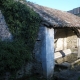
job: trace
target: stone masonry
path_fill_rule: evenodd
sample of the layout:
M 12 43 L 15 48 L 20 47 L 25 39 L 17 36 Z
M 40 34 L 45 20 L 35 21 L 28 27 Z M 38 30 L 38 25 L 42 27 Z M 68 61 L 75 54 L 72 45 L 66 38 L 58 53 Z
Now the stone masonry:
M 0 38 L 2 41 L 7 40 L 12 40 L 12 36 L 10 32 L 9 31 L 8 27 L 6 23 L 3 15 L 2 14 L 0 9 Z

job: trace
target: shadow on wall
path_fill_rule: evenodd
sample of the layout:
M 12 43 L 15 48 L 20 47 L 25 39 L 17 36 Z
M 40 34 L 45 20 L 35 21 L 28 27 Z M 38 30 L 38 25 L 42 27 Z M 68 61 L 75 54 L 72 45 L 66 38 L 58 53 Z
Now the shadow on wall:
M 77 32 L 74 30 L 70 28 L 55 28 L 56 33 L 55 34 L 54 38 L 56 39 L 60 38 L 64 38 L 76 35 L 77 37 L 78 32 Z
M 61 50 L 59 52 L 61 53 L 62 57 L 65 57 L 65 53 Z

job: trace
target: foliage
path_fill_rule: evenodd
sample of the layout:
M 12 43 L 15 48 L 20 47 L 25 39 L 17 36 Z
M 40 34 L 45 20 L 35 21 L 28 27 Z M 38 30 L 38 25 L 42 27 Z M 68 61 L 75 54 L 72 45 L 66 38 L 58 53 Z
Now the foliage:
M 24 42 L 20 40 L 21 41 L 18 40 L 16 40 L 12 42 L 4 42 L 0 41 L 0 46 L 1 44 L 0 49 L 0 71 L 6 70 L 4 71 L 8 70 L 9 71 L 19 70 L 17 69 L 20 68 L 20 65 L 21 67 L 24 62 L 25 59 L 26 61 L 30 59 L 30 56 L 28 52 L 27 51 L 26 46 Z M 20 43 L 21 43 L 21 44 L 20 45 Z
M 80 77 L 77 79 L 80 80 Z
M 5 73 L 3 72 L 7 70 L 10 71 L 14 71 L 20 68 L 25 62 L 26 61 L 30 60 L 31 58 L 32 53 L 34 45 L 38 30 L 39 26 L 41 20 L 38 14 L 37 14 L 31 9 L 26 5 L 19 2 L 18 2 L 11 0 L 0 0 L 0 8 L 2 11 L 5 17 L 7 24 L 9 28 L 9 29 L 13 35 L 14 37 L 14 38 L 13 42 L 4 42 L 0 41 L 0 72 L 1 72 Z
M 30 80 L 46 80 L 46 79 L 39 75 L 34 74 L 34 75 L 29 76 L 25 76 L 21 78 L 17 79 L 18 80 L 27 80 L 25 79 Z M 51 80 L 53 80 L 52 78 Z

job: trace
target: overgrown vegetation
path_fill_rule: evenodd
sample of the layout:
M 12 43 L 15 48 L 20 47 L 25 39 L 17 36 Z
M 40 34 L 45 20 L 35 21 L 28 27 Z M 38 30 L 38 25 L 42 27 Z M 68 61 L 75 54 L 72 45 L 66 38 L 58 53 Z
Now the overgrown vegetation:
M 0 41 L 0 73 L 3 73 L 7 71 L 12 71 L 10 72 L 14 71 L 13 72 L 17 70 L 27 61 L 31 60 L 32 57 L 31 57 L 34 45 L 38 30 L 39 26 L 41 20 L 38 14 L 37 14 L 31 9 L 26 5 L 19 2 L 17 2 L 13 0 L 0 0 L 0 9 L 4 15 L 8 26 L 9 28 L 9 29 L 13 35 L 13 41 L 11 42 L 4 42 Z

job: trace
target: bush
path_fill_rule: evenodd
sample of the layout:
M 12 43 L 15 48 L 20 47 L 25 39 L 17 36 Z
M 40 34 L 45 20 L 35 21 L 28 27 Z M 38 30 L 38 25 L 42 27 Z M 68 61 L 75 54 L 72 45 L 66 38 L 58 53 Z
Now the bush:
M 39 26 L 41 20 L 38 14 L 37 14 L 31 9 L 26 5 L 19 2 L 15 2 L 14 0 L 0 0 L 0 8 L 2 11 L 5 17 L 7 24 L 9 28 L 9 29 L 13 35 L 14 39 L 13 42 L 4 42 L 0 41 L 0 72 L 4 72 L 3 73 L 6 71 L 15 71 L 21 67 L 25 62 L 31 60 L 32 56 L 31 57 L 32 53 L 33 50 L 34 46 L 34 45 L 38 30 Z
M 24 42 L 20 40 L 21 41 L 18 40 L 16 40 L 12 42 L 1 42 L 0 40 L 0 71 L 11 71 L 11 72 L 19 69 L 21 65 L 22 66 L 25 62 L 26 61 L 30 60 L 30 55 L 27 51 L 26 46 Z

